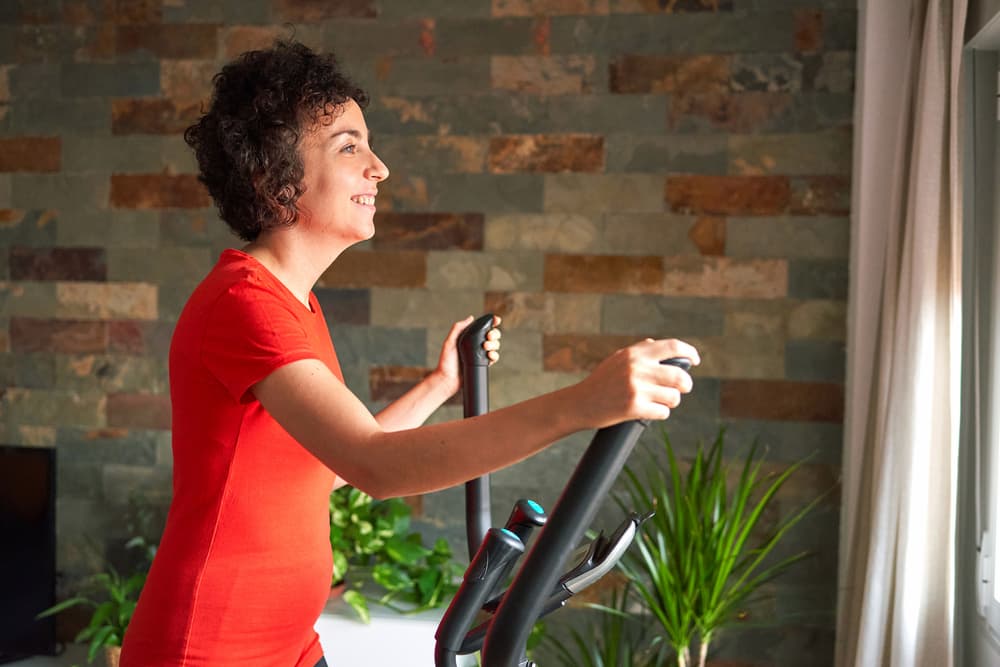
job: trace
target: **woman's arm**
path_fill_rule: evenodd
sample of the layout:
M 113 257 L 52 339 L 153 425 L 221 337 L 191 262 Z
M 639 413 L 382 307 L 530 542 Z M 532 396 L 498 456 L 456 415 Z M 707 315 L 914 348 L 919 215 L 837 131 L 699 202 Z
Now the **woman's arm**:
M 481 416 L 399 431 L 386 431 L 357 398 L 318 360 L 306 359 L 283 366 L 255 385 L 253 392 L 272 416 L 298 441 L 347 482 L 377 497 L 412 495 L 446 488 L 525 459 L 553 442 L 577 430 L 602 427 L 630 419 L 665 419 L 692 385 L 690 375 L 675 367 L 659 365 L 659 360 L 683 355 L 699 363 L 696 349 L 678 340 L 646 340 L 614 353 L 580 383 Z
M 457 349 L 457 340 L 460 334 L 473 320 L 471 316 L 453 325 L 442 346 L 439 362 L 435 370 L 405 394 L 376 414 L 375 419 L 384 430 L 389 431 L 404 430 L 418 427 L 426 421 L 429 416 L 460 389 L 461 383 Z M 490 358 L 491 364 L 499 358 L 500 336 L 500 317 L 494 316 L 493 327 L 488 332 L 483 346 Z

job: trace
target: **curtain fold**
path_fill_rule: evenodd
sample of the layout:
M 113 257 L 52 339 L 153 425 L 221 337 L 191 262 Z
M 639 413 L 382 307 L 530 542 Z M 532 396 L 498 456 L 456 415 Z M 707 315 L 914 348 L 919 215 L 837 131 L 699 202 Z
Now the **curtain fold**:
M 959 403 L 960 336 L 960 211 L 958 131 L 958 85 L 967 0 L 859 0 L 848 334 L 847 406 L 845 414 L 837 649 L 835 664 L 839 667 L 944 667 L 952 665 L 955 509 Z

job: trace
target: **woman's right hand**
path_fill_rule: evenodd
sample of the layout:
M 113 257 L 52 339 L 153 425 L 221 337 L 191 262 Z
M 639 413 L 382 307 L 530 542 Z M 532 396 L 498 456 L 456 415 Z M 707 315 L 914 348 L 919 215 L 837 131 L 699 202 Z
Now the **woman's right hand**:
M 634 419 L 663 420 L 669 416 L 671 409 L 680 404 L 682 394 L 690 393 L 693 386 L 692 378 L 687 372 L 675 366 L 660 364 L 662 360 L 677 357 L 686 357 L 695 366 L 701 363 L 697 348 L 676 339 L 647 339 L 619 350 L 601 362 L 593 372 L 575 387 L 579 393 L 577 404 L 581 415 L 591 428 L 599 428 Z

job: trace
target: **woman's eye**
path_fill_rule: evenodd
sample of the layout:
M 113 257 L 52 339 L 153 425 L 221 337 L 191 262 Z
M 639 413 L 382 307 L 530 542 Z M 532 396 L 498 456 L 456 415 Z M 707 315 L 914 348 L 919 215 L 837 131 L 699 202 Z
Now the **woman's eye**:
M 344 152 L 348 153 L 352 153 L 352 154 L 357 152 L 357 146 L 354 144 L 349 144 L 345 146 L 344 146 L 342 150 Z

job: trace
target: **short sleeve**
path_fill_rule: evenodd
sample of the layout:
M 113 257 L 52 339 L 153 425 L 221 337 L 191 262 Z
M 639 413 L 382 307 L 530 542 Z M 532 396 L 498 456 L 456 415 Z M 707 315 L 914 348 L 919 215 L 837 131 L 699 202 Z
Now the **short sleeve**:
M 208 313 L 200 352 L 202 361 L 212 375 L 222 384 L 233 399 L 239 402 L 248 402 L 253 399 L 248 393 L 254 385 L 282 366 L 301 359 L 320 358 L 293 308 L 297 306 L 278 296 L 262 285 L 246 280 L 233 285 L 220 295 Z

